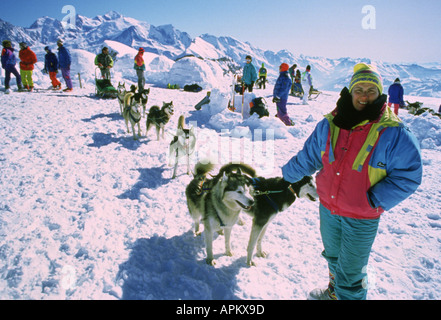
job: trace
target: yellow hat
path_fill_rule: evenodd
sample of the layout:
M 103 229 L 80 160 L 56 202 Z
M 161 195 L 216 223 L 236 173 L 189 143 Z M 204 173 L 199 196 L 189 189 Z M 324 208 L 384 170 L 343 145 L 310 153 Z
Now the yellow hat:
M 354 86 L 359 83 L 370 83 L 375 85 L 378 89 L 381 95 L 383 91 L 382 79 L 377 69 L 373 66 L 363 63 L 359 63 L 354 66 L 354 73 L 351 79 L 349 87 L 349 90 L 351 93 Z

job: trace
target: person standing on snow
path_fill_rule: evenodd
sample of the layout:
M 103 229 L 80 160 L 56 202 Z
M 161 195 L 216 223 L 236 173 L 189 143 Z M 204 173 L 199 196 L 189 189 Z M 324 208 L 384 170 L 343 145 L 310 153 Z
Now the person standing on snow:
M 404 106 L 404 102 L 403 98 L 404 94 L 404 90 L 400 82 L 400 78 L 396 78 L 393 84 L 389 87 L 388 91 L 389 99 L 388 106 L 391 107 L 393 103 L 394 107 L 394 112 L 397 116 L 399 111 L 400 106 Z
M 285 63 L 282 63 L 279 68 L 280 74 L 278 78 L 274 87 L 273 94 L 273 102 L 275 102 L 277 106 L 277 116 L 284 124 L 292 127 L 293 123 L 289 117 L 287 111 L 286 104 L 287 106 L 288 97 L 290 90 L 292 86 L 292 82 L 288 73 L 289 65 Z
M 293 64 L 289 69 L 289 74 L 292 82 L 294 85 L 294 81 L 296 73 L 297 64 Z M 294 86 L 292 86 L 291 90 L 291 94 L 293 94 Z
M 110 70 L 113 66 L 114 63 L 112 58 L 110 55 L 107 47 L 104 47 L 101 53 L 96 56 L 95 61 L 95 65 L 99 67 L 101 72 L 102 78 L 110 80 L 111 76 L 110 74 Z
M 58 48 L 58 53 L 59 69 L 61 70 L 63 78 L 65 81 L 67 88 L 62 91 L 69 92 L 73 91 L 73 87 L 72 82 L 70 75 L 71 57 L 70 53 L 68 49 L 64 47 L 63 42 L 60 38 L 57 42 Z
M 61 88 L 61 82 L 57 79 L 58 67 L 58 59 L 56 55 L 52 52 L 48 46 L 47 45 L 44 49 L 46 53 L 45 58 L 44 72 L 48 73 L 52 83 L 52 88 L 56 90 L 62 89 Z
M 135 57 L 134 62 L 134 68 L 136 71 L 138 79 L 138 89 L 140 93 L 144 88 L 145 84 L 144 72 L 146 68 L 145 65 L 143 57 L 144 52 L 144 48 L 140 47 L 138 53 Z
M 243 69 L 243 74 L 242 79 L 244 86 L 242 90 L 244 93 L 247 88 L 250 93 L 253 92 L 253 88 L 254 84 L 257 79 L 257 74 L 256 69 L 252 64 L 252 59 L 250 55 L 246 56 L 246 64 Z
M 20 73 L 23 85 L 28 91 L 33 91 L 34 85 L 32 77 L 34 65 L 37 61 L 36 55 L 29 47 L 24 41 L 19 44 L 21 50 L 19 51 L 20 65 Z
M 32 77 L 34 65 L 37 61 L 36 55 L 29 47 L 24 41 L 19 44 L 20 48 L 19 54 L 20 62 L 20 73 L 23 85 L 25 89 L 29 91 L 33 91 L 34 85 Z
M 259 70 L 259 89 L 261 89 L 263 85 L 263 90 L 264 89 L 266 89 L 266 82 L 267 74 L 267 70 L 264 63 L 262 63 L 262 65 L 260 69 Z
M 11 77 L 11 73 L 16 77 L 16 81 L 19 92 L 23 90 L 22 84 L 21 77 L 15 66 L 16 64 L 16 58 L 14 54 L 14 50 L 12 47 L 11 41 L 5 40 L 1 42 L 3 47 L 1 55 L 1 60 L 2 68 L 5 69 L 5 93 L 8 94 L 10 93 L 10 85 L 9 87 Z
M 324 250 L 321 255 L 328 261 L 329 275 L 329 283 L 327 289 L 315 289 L 310 293 L 309 300 L 354 299 L 366 299 L 367 293 L 365 278 L 370 253 L 377 231 L 381 214 L 397 205 L 416 191 L 422 180 L 422 159 L 417 139 L 386 104 L 387 97 L 383 92 L 382 78 L 373 66 L 361 63 L 356 65 L 348 88 L 342 89 L 336 108 L 318 123 L 314 131 L 306 141 L 303 149 L 282 167 L 283 176 L 287 183 L 293 183 L 320 170 L 316 177 L 317 190 L 320 200 L 320 229 Z
M 309 64 L 306 68 L 305 72 L 302 73 L 302 80 L 301 80 L 304 93 L 303 94 L 303 105 L 308 105 L 308 99 L 310 91 L 310 90 L 312 87 L 312 78 L 310 72 L 311 68 Z

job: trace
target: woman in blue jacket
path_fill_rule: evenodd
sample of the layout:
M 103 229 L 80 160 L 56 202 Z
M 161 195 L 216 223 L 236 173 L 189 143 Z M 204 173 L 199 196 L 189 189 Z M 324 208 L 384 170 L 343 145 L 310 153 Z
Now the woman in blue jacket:
M 316 176 L 317 192 L 320 198 L 320 230 L 324 249 L 321 255 L 328 261 L 329 277 L 328 288 L 313 290 L 310 294 L 310 299 L 322 300 L 337 299 L 366 299 L 367 292 L 366 279 L 366 271 L 372 246 L 376 236 L 381 214 L 397 205 L 416 191 L 422 180 L 422 162 L 418 142 L 415 137 L 387 105 L 381 78 L 374 67 L 361 63 L 356 65 L 349 87 L 343 89 L 335 109 L 320 121 L 300 152 L 289 161 L 282 169 L 284 179 L 292 184 L 318 171 Z

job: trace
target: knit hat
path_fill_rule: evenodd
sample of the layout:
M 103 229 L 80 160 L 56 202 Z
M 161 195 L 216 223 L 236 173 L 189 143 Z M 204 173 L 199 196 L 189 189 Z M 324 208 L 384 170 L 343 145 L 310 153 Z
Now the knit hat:
M 284 72 L 289 70 L 289 65 L 286 63 L 282 63 L 280 66 L 280 72 Z
M 51 51 L 49 47 L 50 46 L 47 46 L 43 49 L 46 51 Z
M 3 40 L 2 42 L 2 46 L 6 48 L 10 48 L 11 46 L 11 41 L 9 40 Z
M 349 90 L 351 93 L 354 86 L 359 83 L 369 83 L 374 84 L 378 89 L 381 96 L 383 89 L 382 79 L 378 71 L 374 66 L 368 65 L 364 63 L 359 63 L 354 66 L 354 73 L 351 79 L 349 87 Z
M 139 52 L 144 52 L 145 51 L 144 48 L 140 47 L 139 50 Z

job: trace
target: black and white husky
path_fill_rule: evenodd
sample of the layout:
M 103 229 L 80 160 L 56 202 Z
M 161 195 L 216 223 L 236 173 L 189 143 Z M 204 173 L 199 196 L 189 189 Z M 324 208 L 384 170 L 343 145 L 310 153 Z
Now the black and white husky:
M 207 179 L 207 175 L 214 169 L 214 165 L 210 163 L 204 164 L 199 162 L 195 167 L 194 174 L 194 178 L 189 184 L 186 189 L 186 195 L 188 208 L 195 225 L 195 235 L 200 235 L 199 226 L 201 219 L 204 225 L 204 234 L 207 254 L 206 261 L 210 266 L 215 264 L 212 245 L 214 232 L 222 230 L 225 236 L 225 255 L 232 256 L 230 244 L 230 239 L 232 228 L 239 220 L 239 215 L 242 210 L 251 210 L 254 200 L 250 192 L 249 176 L 254 176 L 254 170 L 249 166 L 242 164 L 229 164 L 222 167 L 217 175 L 211 179 Z
M 164 102 L 162 108 L 160 108 L 157 106 L 152 106 L 149 110 L 147 117 L 146 124 L 146 136 L 151 127 L 155 125 L 157 137 L 158 142 L 160 138 L 160 132 L 162 129 L 162 138 L 164 139 L 165 126 L 169 121 L 171 117 L 174 113 L 174 107 L 173 102 L 167 103 Z
M 138 136 L 140 137 L 142 133 L 141 132 L 140 122 L 141 118 L 141 114 L 139 110 L 139 105 L 133 98 L 135 93 L 131 92 L 126 93 L 126 94 L 124 98 L 124 102 L 123 115 L 126 125 L 127 129 L 127 132 L 130 133 L 129 124 L 128 126 L 129 121 L 132 127 L 133 137 L 136 141 L 138 138 L 135 133 L 135 125 L 139 126 L 138 127 Z
M 117 93 L 118 102 L 120 107 L 120 111 L 121 115 L 123 114 L 124 104 L 124 98 L 127 92 L 126 88 L 125 87 L 125 81 L 124 83 L 118 82 Z
M 196 137 L 193 126 L 189 129 L 185 129 L 185 118 L 182 114 L 179 118 L 178 123 L 176 135 L 175 135 L 170 143 L 169 152 L 169 164 L 171 166 L 174 160 L 174 169 L 172 179 L 176 177 L 177 168 L 180 161 L 185 156 L 187 167 L 187 173 L 189 176 L 191 172 L 190 165 L 190 157 L 193 153 L 195 148 L 196 142 Z
M 251 266 L 255 265 L 252 259 L 254 250 L 257 243 L 257 251 L 256 255 L 259 257 L 266 257 L 267 253 L 262 250 L 262 240 L 270 222 L 278 213 L 283 211 L 293 204 L 296 198 L 306 198 L 314 202 L 318 197 L 312 177 L 308 176 L 295 183 L 290 184 L 280 177 L 272 178 L 255 177 L 250 179 L 252 187 L 252 192 L 255 201 L 253 207 L 249 210 L 244 211 L 252 217 L 253 221 L 247 251 L 247 265 Z

